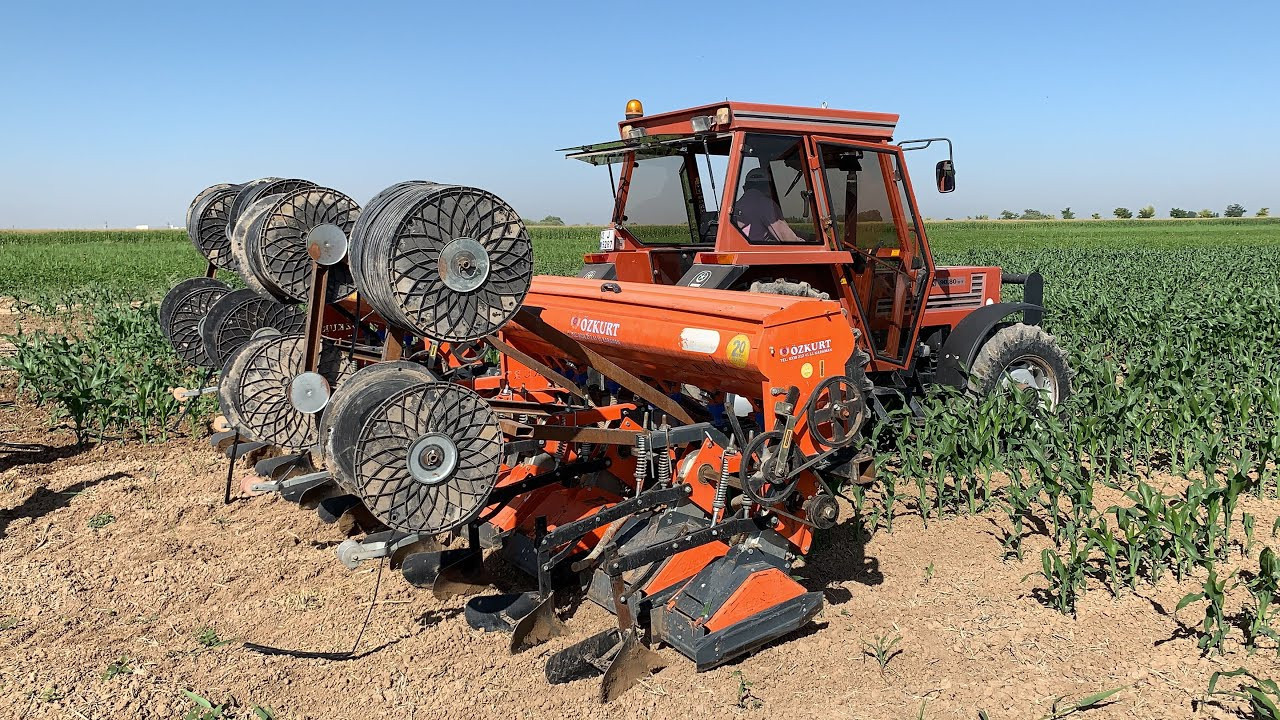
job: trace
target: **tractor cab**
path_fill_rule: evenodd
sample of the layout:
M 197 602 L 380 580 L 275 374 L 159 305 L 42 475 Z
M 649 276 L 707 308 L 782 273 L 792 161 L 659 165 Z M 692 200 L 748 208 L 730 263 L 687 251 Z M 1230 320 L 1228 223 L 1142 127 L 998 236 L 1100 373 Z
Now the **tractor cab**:
M 568 149 L 568 157 L 608 167 L 615 200 L 610 226 L 601 233 L 599 251 L 586 256 L 581 277 L 830 298 L 841 303 L 854 324 L 863 331 L 874 370 L 905 368 L 911 361 L 935 270 L 903 158 L 903 147 L 890 142 L 898 115 L 732 102 L 646 116 L 638 101 L 632 101 L 620 126 L 620 140 Z M 939 190 L 950 191 L 954 171 L 939 164 Z

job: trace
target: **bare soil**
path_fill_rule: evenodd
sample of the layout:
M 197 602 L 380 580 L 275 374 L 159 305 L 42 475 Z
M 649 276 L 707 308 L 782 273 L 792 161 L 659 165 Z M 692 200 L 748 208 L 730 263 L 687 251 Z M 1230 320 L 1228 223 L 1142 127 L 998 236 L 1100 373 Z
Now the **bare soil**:
M 0 716 L 16 718 L 180 718 L 192 705 L 184 689 L 228 706 L 225 717 L 250 718 L 255 705 L 272 709 L 276 718 L 706 718 L 917 718 L 976 718 L 984 708 L 992 719 L 1045 717 L 1055 699 L 1124 687 L 1110 704 L 1084 714 L 1091 719 L 1239 717 L 1236 703 L 1200 704 L 1210 673 L 1245 666 L 1272 677 L 1280 675 L 1274 650 L 1248 655 L 1234 642 L 1225 657 L 1202 657 L 1187 627 L 1201 616 L 1198 604 L 1174 616 L 1173 607 L 1197 582 L 1165 582 L 1116 599 L 1093 586 L 1073 619 L 1045 607 L 1036 599 L 1039 537 L 1029 540 L 1025 562 L 1002 562 L 994 515 L 930 521 L 905 514 L 863 546 L 847 522 L 821 536 L 803 574 L 828 597 L 826 607 L 811 627 L 739 661 L 701 674 L 673 649 L 660 649 L 670 665 L 611 705 L 597 705 L 595 680 L 551 688 L 542 677 L 548 655 L 611 623 L 610 616 L 587 603 L 569 621 L 575 635 L 512 657 L 503 636 L 471 630 L 461 615 L 463 600 L 440 602 L 386 570 L 358 659 L 343 661 L 266 656 L 244 649 L 244 641 L 319 652 L 349 649 L 373 596 L 377 566 L 348 571 L 332 551 L 343 536 L 311 512 L 270 495 L 221 504 L 226 460 L 198 438 L 157 444 L 109 443 L 78 449 L 66 428 L 49 428 L 46 412 L 12 400 L 12 377 L 0 377 Z M 884 673 L 864 652 L 864 644 L 885 633 L 902 637 Z M 1246 498 L 1244 510 L 1256 514 L 1259 539 L 1266 542 L 1280 503 Z

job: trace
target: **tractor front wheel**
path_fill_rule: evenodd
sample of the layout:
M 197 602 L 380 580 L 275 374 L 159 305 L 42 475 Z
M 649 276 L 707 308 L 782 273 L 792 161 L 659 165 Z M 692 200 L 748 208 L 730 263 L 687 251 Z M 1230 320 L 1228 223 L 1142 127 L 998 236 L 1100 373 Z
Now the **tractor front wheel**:
M 1013 387 L 1036 390 L 1041 394 L 1043 407 L 1050 410 L 1058 408 L 1070 396 L 1072 375 L 1066 354 L 1051 335 L 1040 327 L 1017 323 L 998 329 L 980 348 L 973 362 L 969 389 L 981 397 L 995 390 Z

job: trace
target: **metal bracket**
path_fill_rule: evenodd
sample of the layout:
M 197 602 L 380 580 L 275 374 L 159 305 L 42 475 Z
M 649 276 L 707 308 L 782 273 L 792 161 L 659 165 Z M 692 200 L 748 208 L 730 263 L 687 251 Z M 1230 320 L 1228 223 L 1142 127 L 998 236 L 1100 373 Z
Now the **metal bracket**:
M 416 533 L 406 533 L 390 530 L 369 535 L 363 540 L 347 539 L 337 546 L 336 553 L 340 561 L 348 568 L 354 570 L 364 561 L 372 559 L 389 558 L 402 549 L 419 542 L 424 538 Z
M 304 492 L 331 481 L 332 475 L 326 471 L 318 471 L 281 480 L 257 482 L 252 484 L 249 488 L 254 492 L 270 492 L 283 493 L 289 491 Z

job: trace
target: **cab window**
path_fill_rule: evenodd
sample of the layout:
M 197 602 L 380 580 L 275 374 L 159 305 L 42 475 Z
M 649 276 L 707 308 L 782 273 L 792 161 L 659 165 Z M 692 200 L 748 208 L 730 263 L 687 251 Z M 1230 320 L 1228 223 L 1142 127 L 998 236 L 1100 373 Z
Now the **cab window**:
M 813 222 L 813 198 L 806 172 L 803 141 L 800 137 L 757 134 L 747 134 L 743 139 L 741 164 L 736 183 L 732 216 L 733 226 L 752 244 L 805 244 L 820 243 L 821 239 L 815 232 Z

